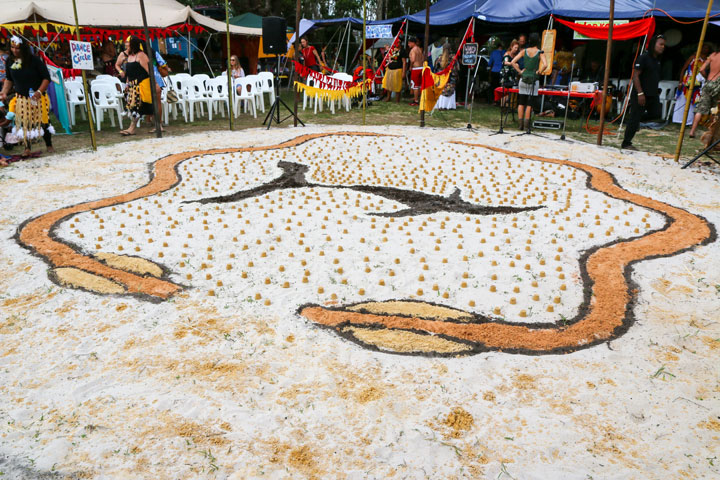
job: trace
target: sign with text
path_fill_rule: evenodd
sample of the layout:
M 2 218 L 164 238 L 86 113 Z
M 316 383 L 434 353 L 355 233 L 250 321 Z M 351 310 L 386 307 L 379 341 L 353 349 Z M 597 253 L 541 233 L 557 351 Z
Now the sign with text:
M 463 45 L 462 58 L 462 64 L 468 66 L 473 66 L 477 63 L 478 57 L 478 43 L 466 43 Z
M 93 70 L 94 66 L 92 51 L 92 47 L 90 42 L 75 41 L 69 40 L 72 63 L 72 67 L 75 69 L 88 70 Z
M 392 31 L 392 25 L 388 24 L 389 25 L 366 25 L 366 38 L 373 39 L 390 38 L 394 38 Z
M 580 24 L 598 27 L 603 26 L 609 26 L 609 20 L 576 20 L 575 23 Z M 585 36 L 577 32 L 574 32 L 573 39 L 578 40 L 597 40 L 592 38 Z M 614 20 L 614 25 L 624 24 L 629 22 L 629 20 Z

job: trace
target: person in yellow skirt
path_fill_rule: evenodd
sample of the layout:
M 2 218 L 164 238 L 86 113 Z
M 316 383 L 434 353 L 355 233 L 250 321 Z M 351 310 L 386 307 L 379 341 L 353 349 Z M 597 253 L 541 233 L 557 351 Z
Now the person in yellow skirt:
M 382 86 L 387 93 L 385 101 L 390 102 L 393 92 L 396 96 L 396 102 L 399 103 L 404 80 L 407 70 L 408 56 L 404 49 L 397 45 L 391 51 L 387 66 L 383 79 Z
M 22 157 L 28 157 L 31 153 L 31 142 L 43 137 L 48 152 L 54 152 L 51 139 L 54 130 L 49 121 L 50 102 L 46 92 L 50 83 L 50 77 L 47 67 L 40 58 L 32 54 L 29 45 L 17 36 L 12 36 L 11 41 L 11 51 L 14 57 L 7 68 L 7 78 L 0 93 L 0 101 L 8 103 L 9 110 L 15 114 L 15 126 L 11 134 L 22 140 L 25 148 Z M 11 89 L 15 90 L 16 95 L 11 102 L 7 102 Z
M 127 129 L 120 132 L 123 136 L 135 135 L 139 120 L 145 115 L 153 115 L 153 111 L 151 89 L 149 77 L 150 61 L 146 53 L 142 51 L 140 39 L 133 36 L 128 39 L 129 46 L 126 67 L 125 76 L 127 84 L 126 95 L 126 106 L 131 120 L 130 125 Z

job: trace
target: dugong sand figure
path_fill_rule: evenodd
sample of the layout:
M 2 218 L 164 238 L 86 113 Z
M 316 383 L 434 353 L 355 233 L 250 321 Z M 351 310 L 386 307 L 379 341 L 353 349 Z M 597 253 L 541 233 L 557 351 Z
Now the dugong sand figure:
M 560 323 L 529 323 L 466 311 L 462 308 L 400 295 L 396 298 L 329 305 L 295 299 L 301 316 L 367 348 L 393 353 L 440 356 L 466 355 L 491 350 L 531 354 L 571 352 L 613 339 L 625 332 L 633 322 L 632 307 L 636 294 L 631 282 L 631 265 L 644 259 L 672 255 L 715 240 L 715 230 L 702 218 L 655 200 L 624 191 L 609 173 L 580 163 L 517 153 L 483 145 L 462 144 L 464 148 L 498 152 L 515 158 L 576 169 L 587 176 L 587 187 L 615 199 L 659 213 L 667 220 L 663 227 L 630 239 L 617 239 L 581 252 L 579 270 L 583 286 L 582 301 L 575 316 Z M 81 248 L 58 237 L 57 233 L 62 224 L 81 213 L 116 207 L 174 189 L 182 180 L 177 170 L 183 162 L 204 155 L 255 152 L 292 148 L 321 137 L 363 139 L 377 134 L 344 133 L 304 135 L 276 146 L 211 150 L 170 155 L 154 163 L 150 183 L 127 194 L 68 207 L 28 220 L 19 227 L 16 238 L 19 243 L 44 259 L 51 267 L 50 278 L 60 284 L 103 294 L 130 295 L 149 301 L 164 301 L 187 287 L 173 279 L 175 272 L 155 261 L 120 253 L 87 253 Z M 461 189 L 456 188 L 448 195 L 433 194 L 410 188 L 357 184 L 330 185 L 308 181 L 308 165 L 282 160 L 274 166 L 281 173 L 265 183 L 226 194 L 174 201 L 179 209 L 207 206 L 238 205 L 242 202 L 280 192 L 308 189 L 332 189 L 343 193 L 366 194 L 403 205 L 400 209 L 366 213 L 368 217 L 394 219 L 449 213 L 473 216 L 521 214 L 543 209 L 543 205 L 516 207 L 479 204 L 464 200 Z M 183 227 L 176 221 L 171 227 L 181 231 Z M 154 222 L 144 217 L 148 230 Z

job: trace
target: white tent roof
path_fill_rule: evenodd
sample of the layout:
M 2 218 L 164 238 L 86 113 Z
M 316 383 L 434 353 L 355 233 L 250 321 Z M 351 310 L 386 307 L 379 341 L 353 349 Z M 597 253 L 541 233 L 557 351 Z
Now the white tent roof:
M 141 28 L 143 24 L 139 0 L 77 0 L 78 18 L 80 26 L 96 27 Z M 43 20 L 71 25 L 75 24 L 71 0 L 0 0 L 0 23 L 35 22 L 35 14 L 39 22 Z M 225 32 L 226 24 L 200 14 L 174 0 L 146 0 L 145 5 L 148 27 L 163 28 L 186 22 L 199 24 L 211 30 Z M 230 33 L 261 37 L 262 29 L 230 25 Z

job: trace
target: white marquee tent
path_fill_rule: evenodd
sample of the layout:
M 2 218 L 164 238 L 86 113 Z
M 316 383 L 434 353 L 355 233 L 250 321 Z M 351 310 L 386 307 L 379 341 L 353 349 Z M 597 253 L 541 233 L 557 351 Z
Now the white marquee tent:
M 103 28 L 141 28 L 143 24 L 140 7 L 138 0 L 77 0 L 79 26 Z M 19 22 L 40 22 L 44 21 L 75 25 L 71 0 L 0 0 L 0 24 L 9 24 Z M 198 24 L 212 31 L 225 32 L 226 28 L 225 23 L 209 18 L 198 13 L 174 0 L 145 0 L 148 28 L 163 28 L 183 23 Z M 261 36 L 263 29 L 230 25 L 230 33 L 251 36 Z

